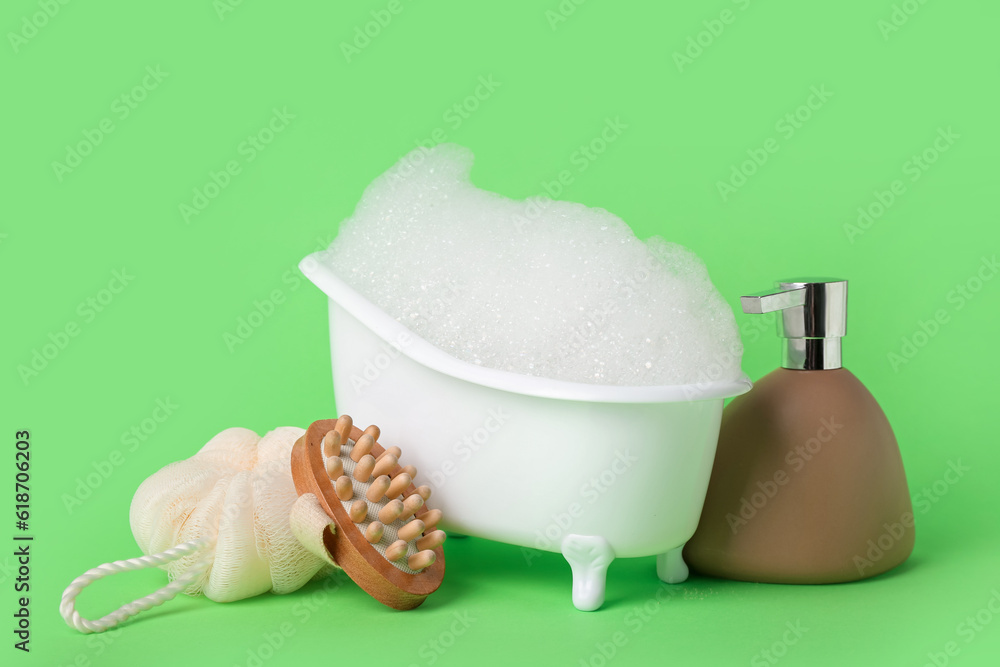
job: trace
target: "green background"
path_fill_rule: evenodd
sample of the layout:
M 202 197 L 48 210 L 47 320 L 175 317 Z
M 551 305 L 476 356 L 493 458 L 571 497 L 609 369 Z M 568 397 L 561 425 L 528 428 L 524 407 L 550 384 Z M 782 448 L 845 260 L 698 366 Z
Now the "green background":
M 11 649 L 12 556 L 1 557 L 3 661 L 53 665 L 195 664 L 242 665 L 286 622 L 293 633 L 264 665 L 362 659 L 385 664 L 603 664 L 599 645 L 626 637 L 608 664 L 770 664 L 760 652 L 781 641 L 787 622 L 809 628 L 779 663 L 921 665 L 952 640 L 959 650 L 950 665 L 994 664 L 1000 651 L 1000 618 L 969 635 L 959 628 L 1000 590 L 995 387 L 1000 280 L 976 282 L 1000 246 L 997 204 L 997 4 L 984 1 L 803 3 L 790 0 L 688 3 L 610 2 L 559 3 L 402 0 L 390 22 L 348 59 L 343 48 L 389 1 L 335 3 L 215 3 L 72 2 L 42 15 L 45 2 L 13 0 L 0 10 L 4 123 L 0 269 L 4 280 L 2 435 L 12 458 L 16 429 L 32 430 L 33 652 L 27 657 Z M 626 220 L 640 237 L 658 234 L 696 250 L 729 303 L 782 277 L 816 273 L 851 279 L 851 308 L 845 363 L 877 396 L 895 428 L 913 494 L 940 484 L 951 460 L 971 469 L 918 517 L 917 545 L 907 564 L 872 581 L 824 587 L 754 585 L 694 577 L 658 603 L 653 558 L 615 561 L 603 610 L 587 615 L 571 607 L 569 568 L 556 553 L 527 564 L 518 548 L 475 539 L 448 542 L 446 583 L 419 611 L 402 615 L 376 604 L 351 583 L 223 605 L 183 596 L 111 635 L 85 637 L 65 627 L 57 612 L 59 594 L 73 577 L 98 563 L 139 555 L 127 525 L 130 498 L 140 481 L 167 463 L 189 456 L 216 432 L 236 424 L 259 431 L 333 415 L 325 299 L 296 269 L 297 260 L 329 241 L 371 180 L 435 131 L 475 151 L 474 183 L 515 198 L 538 194 L 565 169 L 570 174 L 561 198 L 606 208 Z M 93 618 L 164 583 L 163 572 L 143 571 L 96 584 L 81 597 L 80 611 Z M 744 370 L 755 380 L 777 365 L 779 342 L 769 334 L 745 336 Z M 179 210 L 231 160 L 241 171 L 188 222 Z M 224 337 L 277 289 L 280 303 L 246 341 L 229 347 Z M 160 398 L 178 408 L 131 452 L 121 435 L 151 417 Z M 241 144 L 268 124 L 276 108 L 295 116 L 252 160 Z M 725 199 L 717 185 L 764 145 L 778 148 Z M 578 150 L 599 136 L 608 118 L 628 125 L 582 172 Z M 34 354 L 74 323 L 80 330 L 36 375 L 21 376 Z M 52 166 L 104 122 L 113 129 L 68 173 Z M 850 233 L 861 207 L 871 207 L 897 178 L 904 189 L 862 233 Z M 88 498 L 68 509 L 63 496 L 122 451 Z M 475 93 L 481 76 L 500 84 L 465 118 L 448 111 Z M 87 307 L 122 269 L 133 279 L 98 312 Z M 450 636 L 456 614 L 467 615 L 467 632 Z M 944 314 L 932 337 L 919 334 L 940 310 Z M 165 74 L 140 91 L 148 66 Z M 934 139 L 950 130 L 953 139 L 938 155 Z M 831 95 L 806 109 L 813 87 Z M 937 159 L 914 172 L 913 156 Z M 654 610 L 637 625 L 634 606 Z M 786 113 L 803 119 L 790 133 Z M 438 654 L 429 642 L 454 644 Z

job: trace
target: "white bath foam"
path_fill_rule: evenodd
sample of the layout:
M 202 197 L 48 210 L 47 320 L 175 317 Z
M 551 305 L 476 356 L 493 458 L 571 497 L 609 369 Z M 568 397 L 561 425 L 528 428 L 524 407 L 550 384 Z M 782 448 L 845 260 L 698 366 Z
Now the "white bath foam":
M 704 264 L 691 252 L 656 236 L 642 243 L 621 219 L 601 209 L 539 197 L 520 202 L 474 187 L 468 178 L 474 158 L 470 150 L 451 144 L 412 152 L 368 186 L 352 217 L 344 221 L 326 257 L 332 268 L 349 285 L 426 340 L 462 360 L 485 367 L 567 381 L 620 385 L 678 385 L 739 378 L 742 348 L 733 313 L 712 284 Z

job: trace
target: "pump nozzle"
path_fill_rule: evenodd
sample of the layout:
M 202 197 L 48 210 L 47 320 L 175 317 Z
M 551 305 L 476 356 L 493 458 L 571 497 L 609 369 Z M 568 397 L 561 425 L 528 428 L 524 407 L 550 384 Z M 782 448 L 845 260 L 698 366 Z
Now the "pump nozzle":
M 782 281 L 775 282 L 778 289 L 740 297 L 744 313 L 757 314 L 781 311 L 778 334 L 786 340 L 782 363 L 783 368 L 799 370 L 828 370 L 842 367 L 841 350 L 841 339 L 846 333 L 847 293 L 847 280 L 817 278 Z

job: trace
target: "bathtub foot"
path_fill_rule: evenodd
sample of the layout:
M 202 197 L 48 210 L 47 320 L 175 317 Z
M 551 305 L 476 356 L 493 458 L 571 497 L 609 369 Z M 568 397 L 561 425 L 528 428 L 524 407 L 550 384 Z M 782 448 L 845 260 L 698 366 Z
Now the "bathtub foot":
M 572 534 L 565 537 L 561 545 L 562 553 L 571 566 L 573 578 L 572 594 L 574 606 L 580 611 L 592 611 L 598 609 L 603 603 L 605 598 L 606 578 L 607 569 L 615 556 L 614 552 L 607 540 L 598 536 L 585 536 Z
M 683 545 L 665 553 L 657 556 L 657 572 L 658 576 L 663 582 L 673 584 L 680 583 L 686 580 L 689 575 L 689 570 L 682 556 Z

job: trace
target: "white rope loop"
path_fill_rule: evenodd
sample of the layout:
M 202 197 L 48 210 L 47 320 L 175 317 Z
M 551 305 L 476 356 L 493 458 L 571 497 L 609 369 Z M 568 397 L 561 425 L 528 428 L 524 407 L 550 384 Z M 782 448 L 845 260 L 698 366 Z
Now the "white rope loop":
M 211 566 L 213 554 L 209 553 L 173 582 L 151 594 L 124 605 L 117 610 L 97 620 L 84 619 L 75 609 L 75 600 L 82 590 L 95 581 L 114 574 L 163 565 L 206 549 L 213 550 L 215 539 L 198 538 L 156 554 L 107 563 L 91 569 L 78 577 L 67 587 L 62 596 L 60 612 L 67 624 L 83 633 L 103 632 L 112 628 L 129 618 L 172 599 L 202 575 Z

